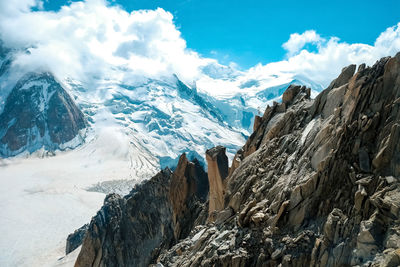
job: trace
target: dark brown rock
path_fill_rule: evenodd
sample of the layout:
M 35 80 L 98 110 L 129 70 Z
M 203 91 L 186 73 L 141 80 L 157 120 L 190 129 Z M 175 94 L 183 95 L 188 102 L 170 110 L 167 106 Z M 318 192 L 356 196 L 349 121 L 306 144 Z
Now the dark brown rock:
M 26 150 L 32 152 L 43 147 L 48 150 L 54 150 L 60 148 L 60 145 L 69 141 L 78 135 L 80 130 L 86 127 L 84 116 L 69 95 L 50 73 L 29 73 L 20 79 L 7 98 L 3 112 L 0 115 L 0 156 L 12 156 Z
M 169 200 L 172 206 L 173 213 L 174 233 L 175 239 L 178 240 L 188 235 L 192 228 L 195 221 L 199 214 L 199 202 L 205 202 L 207 198 L 209 190 L 207 173 L 203 169 L 198 160 L 194 158 L 193 162 L 188 161 L 186 155 L 182 154 L 180 158 L 176 169 L 173 173 L 171 178 L 169 194 Z
M 81 245 L 83 241 L 85 235 L 88 229 L 89 224 L 85 224 L 80 228 L 76 230 L 67 237 L 66 248 L 66 254 L 68 254 L 73 251 Z
M 301 86 L 299 85 L 290 85 L 285 91 L 282 96 L 282 103 L 287 104 L 291 103 L 294 98 L 299 92 L 301 88 Z
M 256 115 L 254 119 L 253 131 L 257 131 L 255 130 L 259 127 L 260 123 L 261 125 L 262 117 Z

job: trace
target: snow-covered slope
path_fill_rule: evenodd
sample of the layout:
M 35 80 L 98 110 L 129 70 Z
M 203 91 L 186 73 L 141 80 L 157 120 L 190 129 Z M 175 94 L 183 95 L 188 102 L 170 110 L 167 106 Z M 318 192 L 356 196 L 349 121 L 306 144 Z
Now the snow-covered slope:
M 242 72 L 213 62 L 202 69 L 204 75 L 196 81 L 197 90 L 199 95 L 206 99 L 217 108 L 223 119 L 227 123 L 232 127 L 240 129 L 248 134 L 252 133 L 253 120 L 254 116 L 262 114 L 267 106 L 272 104 L 273 101 L 281 102 L 281 97 L 286 88 L 291 84 L 304 85 L 312 89 L 312 96 L 316 96 L 318 92 L 322 91 L 323 86 L 306 77 L 289 73 L 262 73 L 252 69 L 246 72 Z
M 189 158 L 196 157 L 204 162 L 204 151 L 216 145 L 225 145 L 230 159 L 252 131 L 254 115 L 262 113 L 268 103 L 279 100 L 284 89 L 292 82 L 308 85 L 317 91 L 322 88 L 303 77 L 282 76 L 254 79 L 232 68 L 214 64 L 203 68 L 203 77 L 189 85 L 175 75 L 152 78 L 141 76 L 127 79 L 96 77 L 82 81 L 68 77 L 59 77 L 55 79 L 76 104 L 84 116 L 86 125 L 84 138 L 68 146 L 68 142 L 56 147 L 43 145 L 43 139 L 31 139 L 33 131 L 27 131 L 25 136 L 32 142 L 18 150 L 18 156 L 0 159 L 0 233 L 4 233 L 0 241 L 0 266 L 53 266 L 64 253 L 66 236 L 87 221 L 101 205 L 105 194 L 113 191 L 124 193 L 134 184 L 153 175 L 162 167 L 175 165 L 180 154 L 187 151 Z M 0 113 L 7 111 L 7 99 L 16 87 L 16 83 L 25 74 L 22 70 L 12 68 L 12 50 L 0 50 Z M 36 105 L 35 113 L 47 110 L 48 90 L 52 86 L 46 79 L 53 79 L 50 73 L 40 72 L 28 78 L 21 88 L 38 89 L 39 101 L 33 101 Z M 10 113 L 0 130 L 0 136 L 19 120 L 20 112 Z M 120 77 L 124 77 L 124 69 L 119 69 Z M 58 262 L 74 262 L 70 259 Z
M 232 157 L 235 152 L 252 130 L 254 116 L 263 112 L 267 105 L 274 101 L 279 101 L 281 95 L 290 83 L 304 84 L 318 91 L 323 88 L 304 77 L 297 77 L 286 73 L 256 76 L 250 73 L 244 73 L 233 68 L 213 62 L 203 67 L 201 77 L 189 85 L 181 80 L 175 74 L 154 78 L 134 74 L 128 69 L 118 67 L 113 70 L 119 74 L 108 77 L 93 77 L 81 81 L 67 77 L 58 77 L 58 82 L 49 73 L 45 75 L 38 72 L 37 77 L 31 74 L 27 79 L 22 69 L 13 66 L 14 54 L 29 53 L 29 49 L 22 51 L 7 49 L 1 46 L 0 57 L 3 72 L 0 76 L 0 114 L 4 115 L 6 106 L 13 106 L 13 99 L 8 99 L 14 94 L 16 98 L 21 97 L 22 88 L 28 88 L 36 98 L 27 103 L 23 102 L 20 106 L 28 106 L 34 101 L 38 111 L 32 113 L 46 113 L 47 102 L 46 97 L 51 97 L 53 93 L 47 90 L 60 82 L 67 94 L 71 95 L 85 116 L 94 138 L 98 135 L 96 125 L 106 117 L 108 122 L 118 132 L 129 137 L 133 153 L 147 155 L 143 161 L 162 167 L 173 167 L 182 151 L 189 153 L 189 157 L 194 156 L 204 159 L 203 151 L 217 144 L 227 146 L 228 156 Z M 26 145 L 20 146 L 11 153 L 4 148 L 3 156 L 15 155 L 24 151 L 31 153 L 43 146 L 47 151 L 74 146 L 62 145 L 59 140 L 56 146 L 47 145 L 46 135 L 40 133 L 41 139 L 34 138 Z M 20 121 L 15 114 L 8 115 L 0 129 L 0 134 L 6 135 L 8 128 L 13 127 L 13 123 Z M 38 136 L 33 125 L 25 135 L 30 136 Z M 59 131 L 65 132 L 66 128 Z M 21 81 L 16 85 L 17 80 Z
M 159 80 L 149 78 L 139 82 L 130 84 L 123 84 L 116 81 L 102 81 L 97 84 L 96 90 L 90 90 L 84 85 L 74 82 L 69 82 L 71 92 L 76 95 L 76 100 L 88 118 L 92 128 L 103 120 L 101 116 L 107 116 L 109 123 L 124 135 L 128 137 L 135 148 L 157 161 L 157 167 L 173 167 L 181 153 L 188 152 L 189 156 L 195 156 L 200 159 L 204 157 L 201 152 L 219 143 L 228 146 L 228 152 L 232 155 L 244 140 L 243 129 L 232 127 L 224 121 L 219 111 L 214 105 L 198 94 L 195 89 L 190 88 L 175 76 L 169 76 Z
M 36 154 L 26 158 L 17 157 L 0 160 L 0 266 L 4 267 L 23 266 L 53 266 L 59 258 L 65 255 L 65 237 L 75 229 L 83 225 L 100 207 L 106 194 L 87 190 L 99 182 L 121 179 L 128 181 L 137 175 L 141 175 L 137 165 L 130 165 L 138 159 L 128 157 L 133 154 L 129 147 L 129 140 L 125 139 L 112 129 L 104 127 L 98 137 L 75 149 L 57 154 L 56 156 L 43 158 Z M 157 170 L 151 165 L 146 171 L 146 166 L 141 166 L 146 173 Z M 138 158 L 144 155 L 137 154 Z

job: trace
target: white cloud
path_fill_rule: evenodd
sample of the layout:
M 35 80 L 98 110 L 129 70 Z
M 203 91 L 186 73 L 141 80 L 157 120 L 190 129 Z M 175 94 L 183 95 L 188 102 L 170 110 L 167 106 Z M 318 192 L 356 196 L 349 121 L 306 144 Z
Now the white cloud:
M 288 56 L 291 56 L 299 52 L 305 45 L 309 43 L 318 45 L 325 40 L 318 34 L 313 30 L 308 30 L 301 34 L 295 33 L 291 34 L 289 40 L 282 45 L 282 47 L 288 51 Z
M 31 8 L 35 7 L 39 9 L 43 8 L 43 1 L 39 0 L 6 0 L 8 1 L 2 0 L 4 1 L 0 1 L 0 12 L 1 16 L 10 16 L 10 17 L 14 16 L 23 12 L 28 12 L 32 9 Z
M 213 60 L 201 58 L 196 52 L 187 49 L 186 44 L 173 22 L 173 16 L 162 9 L 136 11 L 129 13 L 117 6 L 111 6 L 104 0 L 87 0 L 83 2 L 74 2 L 57 12 L 33 12 L 29 9 L 34 6 L 38 7 L 40 2 L 31 0 L 13 0 L 15 4 L 12 10 L 0 12 L 0 34 L 6 46 L 16 48 L 29 48 L 30 54 L 19 53 L 14 65 L 15 70 L 51 69 L 59 78 L 70 76 L 81 80 L 96 77 L 110 78 L 121 77 L 117 70 L 123 68 L 133 75 L 157 76 L 176 73 L 183 78 L 192 80 L 199 75 L 199 67 Z M 6 6 L 2 0 L 1 5 Z
M 400 51 L 400 22 L 395 26 L 387 28 L 387 29 L 382 33 L 380 35 L 377 39 L 374 45 L 375 48 L 380 51 L 381 55 L 382 56 L 386 56 L 385 55 L 381 53 L 385 53 L 392 54 Z
M 345 42 L 341 42 L 337 37 L 332 37 L 327 40 L 320 38 L 318 34 L 307 31 L 303 34 L 291 35 L 289 41 L 285 43 L 284 47 L 287 48 L 289 53 L 295 52 L 285 60 L 264 65 L 258 65 L 248 70 L 246 75 L 256 76 L 260 78 L 270 75 L 282 75 L 286 74 L 303 76 L 312 80 L 325 86 L 338 75 L 343 67 L 352 64 L 360 64 L 365 63 L 370 66 L 382 57 L 395 55 L 400 49 L 400 22 L 396 25 L 388 28 L 380 34 L 373 45 L 358 43 L 350 44 Z M 305 49 L 302 49 L 307 42 L 318 43 L 317 51 L 311 52 Z
M 400 22 L 396 25 L 388 28 L 378 36 L 373 46 L 360 43 L 350 44 L 345 42 L 341 42 L 337 37 L 332 37 L 327 40 L 322 38 L 314 31 L 307 31 L 302 34 L 292 34 L 289 39 L 283 46 L 288 52 L 288 58 L 284 60 L 263 65 L 259 64 L 243 72 L 233 80 L 221 80 L 210 77 L 204 77 L 199 80 L 197 84 L 199 89 L 219 97 L 225 98 L 240 93 L 244 93 L 242 84 L 252 84 L 253 86 L 245 89 L 246 94 L 254 94 L 266 88 L 290 82 L 294 79 L 298 79 L 319 84 L 325 87 L 340 73 L 342 68 L 351 64 L 360 64 L 364 63 L 371 65 L 381 58 L 387 56 L 393 56 L 400 51 Z M 317 44 L 316 51 L 309 51 L 304 47 L 308 43 Z M 258 83 L 252 83 L 255 79 Z
M 200 90 L 202 85 L 207 86 L 211 94 L 218 94 L 219 89 L 225 95 L 244 91 L 239 87 L 247 81 L 257 79 L 261 81 L 255 90 L 262 89 L 269 85 L 288 80 L 294 77 L 305 77 L 325 86 L 338 75 L 342 67 L 354 63 L 359 64 L 364 62 L 370 65 L 383 56 L 393 55 L 400 50 L 400 23 L 384 31 L 376 40 L 374 45 L 345 43 L 334 37 L 325 39 L 313 30 L 291 34 L 289 40 L 282 45 L 287 51 L 287 58 L 281 61 L 264 64 L 258 64 L 246 71 L 237 71 L 234 63 L 228 66 L 219 65 L 216 60 L 201 57 L 198 53 L 189 49 L 174 23 L 172 14 L 162 9 L 134 11 L 129 13 L 117 6 L 110 6 L 106 0 L 89 0 L 78 2 L 73 2 L 56 12 L 40 11 L 31 11 L 31 8 L 40 9 L 43 1 L 35 0 L 2 0 L 0 4 L 0 37 L 8 47 L 19 48 L 29 48 L 29 53 L 21 52 L 17 54 L 13 67 L 15 73 L 20 74 L 28 70 L 34 70 L 38 68 L 51 70 L 59 78 L 71 77 L 83 81 L 100 78 L 135 81 L 135 77 L 142 76 L 158 77 L 175 73 L 186 81 L 198 80 Z M 307 50 L 307 44 L 315 45 L 313 51 Z

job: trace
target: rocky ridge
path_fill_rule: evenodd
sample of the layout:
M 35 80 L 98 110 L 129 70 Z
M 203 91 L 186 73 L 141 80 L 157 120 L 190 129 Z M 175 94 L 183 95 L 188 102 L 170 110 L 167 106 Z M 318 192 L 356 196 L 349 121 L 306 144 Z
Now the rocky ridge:
M 82 248 L 77 260 L 75 266 L 145 266 L 154 261 L 162 249 L 167 249 L 180 239 L 187 236 L 195 223 L 200 224 L 204 223 L 207 218 L 207 214 L 201 212 L 208 192 L 207 176 L 198 160 L 189 162 L 184 153 L 180 158 L 178 166 L 174 172 L 166 168 L 148 181 L 136 186 L 125 198 L 115 194 L 108 195 L 104 201 L 104 205 L 91 222 L 84 238 Z M 72 246 L 68 240 L 67 247 Z
M 253 133 L 235 156 L 231 168 L 225 168 L 222 148 L 207 151 L 209 170 L 208 177 L 210 186 L 209 205 L 199 205 L 194 209 L 187 205 L 174 211 L 170 203 L 180 203 L 174 207 L 182 206 L 184 197 L 177 197 L 172 201 L 165 195 L 161 202 L 151 194 L 151 198 L 140 187 L 124 198 L 111 195 L 106 198 L 105 205 L 89 226 L 76 266 L 115 266 L 131 266 L 130 255 L 145 246 L 133 246 L 137 239 L 154 240 L 153 235 L 146 232 L 150 225 L 165 225 L 156 234 L 162 235 L 144 255 L 148 259 L 134 266 L 145 266 L 150 262 L 165 266 L 400 266 L 400 260 L 400 81 L 400 53 L 393 57 L 382 58 L 371 68 L 361 64 L 355 74 L 356 65 L 344 68 L 341 74 L 315 99 L 310 99 L 310 89 L 303 86 L 291 85 L 285 92 L 280 103 L 267 107 L 263 116 L 255 119 Z M 188 196 L 187 190 L 179 191 L 182 187 L 171 188 L 173 177 L 170 171 L 166 170 L 142 185 L 167 194 Z M 189 210 L 197 215 L 178 227 L 184 231 L 174 230 L 182 212 Z M 140 225 L 129 225 L 124 230 L 123 241 L 111 237 L 120 234 L 121 224 L 144 217 Z M 145 209 L 142 214 L 129 215 L 124 212 L 128 208 L 141 208 Z M 155 220 L 148 220 L 149 214 L 168 211 Z M 126 202 L 136 194 L 145 194 L 133 204 Z M 157 183 L 160 175 L 164 176 L 163 183 Z M 219 199 L 211 205 L 212 199 Z M 146 206 L 152 202 L 152 209 Z

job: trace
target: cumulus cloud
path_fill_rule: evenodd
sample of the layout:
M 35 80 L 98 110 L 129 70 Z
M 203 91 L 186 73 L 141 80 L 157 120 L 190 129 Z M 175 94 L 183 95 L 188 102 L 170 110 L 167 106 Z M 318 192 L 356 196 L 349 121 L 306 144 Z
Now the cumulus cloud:
M 22 12 L 30 12 L 31 8 L 43 9 L 43 1 L 39 0 L 9 0 L 7 1 L 0 1 L 0 14 L 3 16 L 16 16 L 14 15 L 19 14 Z
M 377 60 L 385 56 L 392 56 L 400 51 L 400 22 L 396 25 L 388 28 L 378 36 L 373 46 L 360 43 L 350 44 L 345 42 L 341 42 L 338 37 L 332 37 L 327 40 L 320 38 L 318 34 L 310 34 L 306 32 L 293 38 L 293 34 L 286 44 L 291 43 L 295 45 L 285 45 L 289 53 L 295 52 L 286 60 L 272 63 L 250 69 L 249 72 L 264 73 L 291 73 L 305 76 L 313 80 L 326 86 L 332 79 L 336 77 L 342 68 L 350 64 L 360 64 L 365 63 L 371 66 Z M 318 43 L 317 51 L 313 52 L 305 49 L 297 49 L 301 46 L 308 42 Z M 303 38 L 298 38 L 298 36 L 303 36 Z
M 373 45 L 359 43 L 351 44 L 345 42 L 341 42 L 339 38 L 333 37 L 326 39 L 322 38 L 314 31 L 307 31 L 301 34 L 296 33 L 291 35 L 288 41 L 282 45 L 288 51 L 288 57 L 283 60 L 266 64 L 258 64 L 236 76 L 234 80 L 218 80 L 212 77 L 202 77 L 198 82 L 198 88 L 204 91 L 222 98 L 245 92 L 248 94 L 254 94 L 266 88 L 290 82 L 295 79 L 311 84 L 318 84 L 325 88 L 339 74 L 342 68 L 351 64 L 360 64 L 364 63 L 371 65 L 381 58 L 387 56 L 393 56 L 400 51 L 400 22 L 396 25 L 388 28 L 379 35 Z M 312 51 L 307 50 L 307 43 L 316 44 L 316 50 Z
M 41 2 L 33 0 L 12 0 L 14 5 L 2 1 L 0 7 L 15 6 L 9 10 L 1 9 L 0 14 L 0 34 L 5 46 L 22 49 L 16 56 L 13 68 L 24 70 L 49 69 L 60 78 L 68 76 L 79 79 L 87 79 L 92 77 L 113 78 L 120 79 L 127 75 L 134 75 L 157 76 L 176 73 L 181 77 L 193 80 L 199 73 L 199 67 L 213 61 L 202 58 L 195 52 L 187 48 L 185 42 L 176 28 L 171 14 L 162 9 L 134 11 L 129 13 L 117 6 L 111 6 L 104 0 L 88 0 L 81 2 L 74 2 L 57 12 L 31 11 L 32 7 L 39 8 Z M 121 68 L 125 70 L 123 76 L 120 72 Z
M 358 64 L 365 63 L 370 65 L 383 56 L 393 55 L 400 50 L 400 23 L 387 29 L 378 37 L 373 45 L 358 43 L 352 44 L 340 41 L 338 37 L 323 38 L 313 30 L 291 34 L 287 42 L 282 45 L 287 52 L 287 57 L 283 60 L 263 65 L 259 64 L 245 71 L 238 71 L 235 65 L 223 66 L 213 59 L 201 57 L 198 53 L 188 48 L 185 41 L 174 23 L 172 14 L 162 9 L 127 12 L 118 6 L 111 5 L 105 0 L 89 0 L 73 2 L 54 12 L 40 10 L 44 2 L 37 0 L 9 0 L 0 2 L 0 36 L 5 46 L 20 49 L 14 56 L 13 72 L 22 75 L 25 71 L 41 69 L 50 70 L 59 78 L 71 77 L 81 80 L 115 79 L 121 81 L 133 81 L 139 77 L 158 77 L 175 73 L 181 78 L 187 81 L 197 80 L 200 89 L 216 94 L 220 91 L 227 95 L 244 91 L 243 84 L 254 84 L 254 90 L 262 89 L 268 86 L 287 81 L 295 77 L 303 77 L 325 86 L 337 75 L 344 66 L 354 63 Z M 259 80 L 259 83 L 246 83 L 250 80 Z M 315 49 L 309 50 L 308 44 L 314 45 Z
M 325 40 L 319 36 L 321 35 L 317 34 L 314 30 L 308 30 L 301 34 L 295 33 L 291 34 L 289 40 L 282 45 L 283 48 L 287 50 L 288 54 L 288 56 L 291 56 L 295 54 L 301 50 L 305 45 L 309 43 L 318 45 Z

